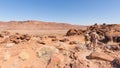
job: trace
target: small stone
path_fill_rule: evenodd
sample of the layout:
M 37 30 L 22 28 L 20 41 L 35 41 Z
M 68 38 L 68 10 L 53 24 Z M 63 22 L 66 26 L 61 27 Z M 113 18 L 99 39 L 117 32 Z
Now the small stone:
M 47 44 L 43 41 L 38 41 L 36 42 L 43 45 Z

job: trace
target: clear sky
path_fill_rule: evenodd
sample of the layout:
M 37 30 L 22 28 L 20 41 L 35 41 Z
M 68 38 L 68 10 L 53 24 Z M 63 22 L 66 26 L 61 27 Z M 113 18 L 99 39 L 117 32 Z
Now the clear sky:
M 0 20 L 2 21 L 19 20 L 35 20 L 55 22 L 63 22 L 67 23 L 83 25 L 90 24 L 98 23 L 101 24 L 105 22 L 106 23 L 120 23 L 120 0 L 0 0 Z

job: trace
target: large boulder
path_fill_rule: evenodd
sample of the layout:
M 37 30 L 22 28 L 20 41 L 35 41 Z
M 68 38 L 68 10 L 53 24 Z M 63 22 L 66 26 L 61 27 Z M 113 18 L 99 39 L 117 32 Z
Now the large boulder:
M 69 32 L 66 33 L 66 36 L 76 35 L 77 34 L 77 30 L 75 29 L 71 29 L 67 31 Z

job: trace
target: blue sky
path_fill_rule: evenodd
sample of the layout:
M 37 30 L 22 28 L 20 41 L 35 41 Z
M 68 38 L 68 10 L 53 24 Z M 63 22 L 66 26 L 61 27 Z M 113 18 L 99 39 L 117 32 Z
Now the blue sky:
M 97 23 L 101 24 L 105 22 L 106 23 L 114 23 L 119 24 L 120 22 L 120 0 L 0 0 L 0 20 L 2 21 L 19 20 L 38 20 L 42 21 L 59 22 L 63 22 L 67 23 L 83 25 L 87 25 Z

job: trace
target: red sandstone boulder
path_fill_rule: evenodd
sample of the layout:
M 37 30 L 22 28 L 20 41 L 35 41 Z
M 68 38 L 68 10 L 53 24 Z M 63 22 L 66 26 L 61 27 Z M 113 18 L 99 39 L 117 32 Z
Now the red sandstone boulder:
M 77 30 L 75 29 L 71 29 L 67 31 L 69 32 L 66 33 L 66 36 L 76 35 L 77 34 Z

